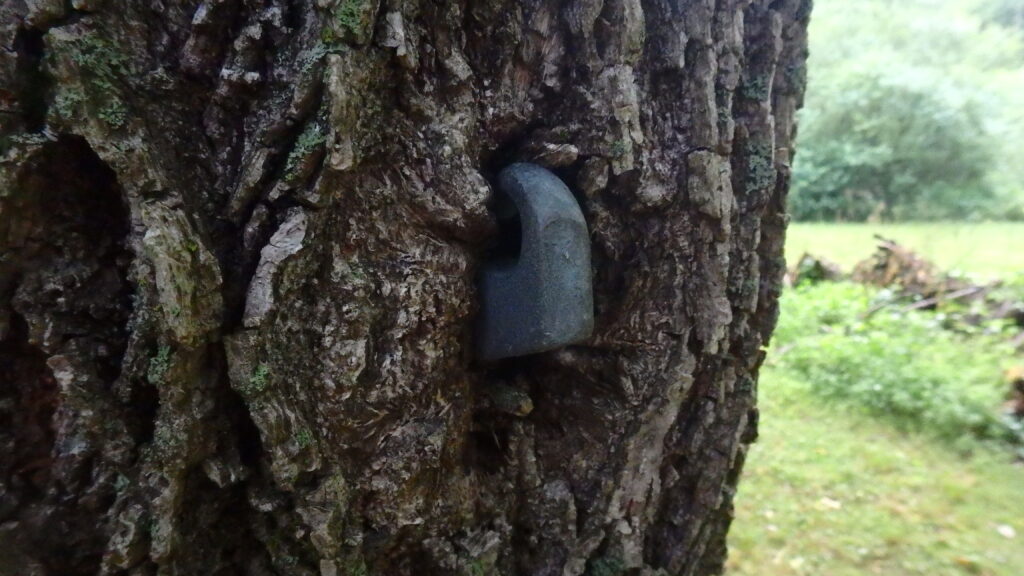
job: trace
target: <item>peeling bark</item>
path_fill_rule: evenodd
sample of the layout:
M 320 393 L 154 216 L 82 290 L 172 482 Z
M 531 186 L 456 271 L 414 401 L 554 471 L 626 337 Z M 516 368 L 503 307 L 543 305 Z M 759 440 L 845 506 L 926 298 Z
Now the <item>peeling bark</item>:
M 721 573 L 733 498 L 747 446 L 757 436 L 756 377 L 777 315 L 795 113 L 802 100 L 809 0 L 489 0 L 443 3 L 414 0 L 219 0 L 167 2 L 11 0 L 0 7 L 0 441 L 0 574 L 376 574 L 699 575 Z M 497 170 L 518 159 L 554 169 L 579 198 L 592 236 L 596 330 L 591 340 L 562 350 L 485 365 L 472 359 L 476 271 L 498 241 L 492 185 Z

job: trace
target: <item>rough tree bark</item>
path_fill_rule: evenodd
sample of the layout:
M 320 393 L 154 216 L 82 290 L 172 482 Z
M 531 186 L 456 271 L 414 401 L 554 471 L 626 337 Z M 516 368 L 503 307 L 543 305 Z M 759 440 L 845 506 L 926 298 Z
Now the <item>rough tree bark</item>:
M 734 493 L 747 445 L 757 436 L 756 377 L 777 312 L 794 113 L 802 98 L 809 0 L 7 0 L 0 9 L 0 119 L 0 574 L 422 574 L 712 574 L 722 571 Z M 475 273 L 496 237 L 491 181 L 499 168 L 521 158 L 551 166 L 578 196 L 591 230 L 597 330 L 588 342 L 554 352 L 482 366 L 471 355 Z

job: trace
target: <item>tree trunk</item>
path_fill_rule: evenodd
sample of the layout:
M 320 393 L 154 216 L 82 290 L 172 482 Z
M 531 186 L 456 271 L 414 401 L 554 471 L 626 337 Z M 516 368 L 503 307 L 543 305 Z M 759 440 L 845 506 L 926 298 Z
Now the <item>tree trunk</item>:
M 260 0 L 8 0 L 0 10 L 0 119 L 0 574 L 568 575 L 713 574 L 722 571 L 733 496 L 748 444 L 757 436 L 756 379 L 777 313 L 794 113 L 802 98 L 809 0 Z M 591 232 L 596 328 L 588 341 L 556 351 L 483 365 L 472 357 L 477 271 L 496 240 L 492 185 L 497 170 L 520 159 L 554 169 L 578 197 Z

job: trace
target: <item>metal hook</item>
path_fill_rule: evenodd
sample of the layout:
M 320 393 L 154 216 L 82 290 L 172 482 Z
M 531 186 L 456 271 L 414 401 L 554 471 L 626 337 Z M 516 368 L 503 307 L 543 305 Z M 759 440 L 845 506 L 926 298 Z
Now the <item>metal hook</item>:
M 477 328 L 477 349 L 479 358 L 486 361 L 547 351 L 586 339 L 593 331 L 593 302 L 588 229 L 580 207 L 566 185 L 550 171 L 538 165 L 519 163 L 507 167 L 499 174 L 499 189 L 511 199 L 518 213 L 521 224 L 521 244 L 517 258 L 507 258 L 485 263 L 479 278 L 481 310 Z

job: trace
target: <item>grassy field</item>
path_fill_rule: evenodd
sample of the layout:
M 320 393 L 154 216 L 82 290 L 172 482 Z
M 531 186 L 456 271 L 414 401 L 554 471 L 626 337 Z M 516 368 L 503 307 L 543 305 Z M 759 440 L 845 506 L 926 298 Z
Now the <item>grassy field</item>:
M 1012 446 L 985 441 L 969 423 L 981 412 L 997 415 L 1006 385 L 1000 372 L 1009 364 L 1022 364 L 996 333 L 962 336 L 945 331 L 932 313 L 884 310 L 865 320 L 863 314 L 880 295 L 864 286 L 825 284 L 786 291 L 776 336 L 759 384 L 760 438 L 751 450 L 736 500 L 736 520 L 730 533 L 728 573 L 733 576 L 961 575 L 1018 576 L 1024 573 L 1024 516 L 1021 501 L 1024 465 L 1014 461 Z M 806 249 L 850 266 L 873 251 L 872 233 L 880 233 L 904 242 L 944 265 L 982 276 L 1007 276 L 1024 270 L 1024 225 L 969 225 L 939 224 L 898 226 L 794 225 L 788 248 L 792 260 Z
M 805 251 L 833 260 L 848 270 L 872 253 L 875 243 L 873 236 L 877 234 L 900 242 L 912 248 L 947 270 L 958 270 L 983 277 L 1004 276 L 1008 274 L 1024 273 L 1024 223 L 980 223 L 850 224 L 815 224 L 797 223 L 790 227 L 787 244 L 787 256 L 792 263 Z
M 736 576 L 859 575 L 970 575 L 1019 576 L 1024 570 L 1024 519 L 1021 514 L 1021 488 L 1024 484 L 1024 468 L 1011 462 L 1005 453 L 979 450 L 969 458 L 934 440 L 902 434 L 884 423 L 810 399 L 800 382 L 789 381 L 784 373 L 770 368 L 761 379 L 761 438 L 752 449 L 736 501 L 737 517 L 730 534 L 730 556 L 727 574 Z

